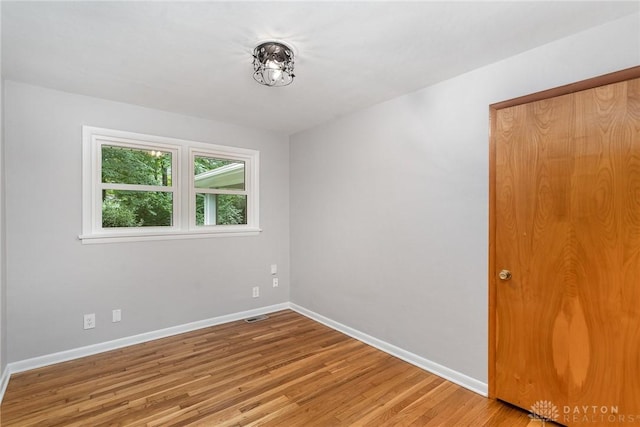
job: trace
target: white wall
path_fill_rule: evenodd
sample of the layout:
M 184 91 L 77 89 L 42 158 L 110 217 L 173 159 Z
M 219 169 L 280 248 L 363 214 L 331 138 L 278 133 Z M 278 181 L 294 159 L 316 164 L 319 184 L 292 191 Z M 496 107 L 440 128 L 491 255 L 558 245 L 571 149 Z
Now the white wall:
M 288 136 L 245 128 L 7 81 L 5 85 L 5 105 L 7 284 L 8 363 L 203 319 L 289 301 L 289 145 Z M 260 150 L 260 225 L 264 231 L 258 236 L 83 245 L 77 238 L 81 231 L 81 125 L 88 125 Z M 96 313 L 97 325 L 93 330 L 82 330 L 83 313 Z M 280 286 L 272 289 L 270 270 L 272 262 L 279 265 Z M 111 309 L 122 308 L 122 323 L 111 323 Z M 251 287 L 261 285 L 261 298 L 251 299 Z
M 291 228 L 292 302 L 483 382 L 487 382 L 488 302 L 487 272 L 488 256 L 488 117 L 490 104 L 640 64 L 640 15 L 634 15 L 550 44 L 298 134 L 291 137 Z
M 4 101 L 3 92 L 3 79 L 0 72 L 0 395 L 2 394 L 1 385 L 2 375 L 5 371 L 7 363 L 6 352 L 6 329 L 7 325 L 6 318 L 6 261 L 5 242 L 6 238 L 5 227 L 5 195 L 4 162 L 4 123 L 3 114 L 4 110 L 3 105 Z M 2 69 L 1 52 L 0 48 L 0 70 Z M 2 5 L 0 2 L 0 23 L 1 21 L 1 15 Z M 1 33 L 1 24 L 0 26 L 0 35 Z

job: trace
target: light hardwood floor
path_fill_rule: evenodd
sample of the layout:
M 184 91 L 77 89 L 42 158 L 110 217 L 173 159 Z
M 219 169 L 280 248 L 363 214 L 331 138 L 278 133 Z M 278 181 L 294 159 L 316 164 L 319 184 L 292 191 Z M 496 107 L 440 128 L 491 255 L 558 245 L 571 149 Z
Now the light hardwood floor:
M 540 422 L 532 422 L 524 411 L 487 399 L 291 311 L 287 310 L 269 315 L 269 319 L 251 325 L 241 321 L 208 328 L 13 375 L 9 383 L 0 412 L 2 426 L 115 426 L 119 425 L 176 426 L 335 426 L 358 425 L 383 426 L 539 426 Z

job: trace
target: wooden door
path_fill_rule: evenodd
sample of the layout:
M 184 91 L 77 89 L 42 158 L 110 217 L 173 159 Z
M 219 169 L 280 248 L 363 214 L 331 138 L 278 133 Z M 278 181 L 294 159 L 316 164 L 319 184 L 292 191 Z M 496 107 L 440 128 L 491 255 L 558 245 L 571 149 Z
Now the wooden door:
M 634 79 L 495 110 L 492 134 L 495 153 L 494 226 L 492 275 L 509 269 L 511 280 L 492 279 L 495 300 L 493 371 L 494 396 L 528 410 L 537 404 L 556 406 L 558 423 L 569 425 L 629 425 L 629 417 L 635 417 L 636 425 L 640 425 L 640 79 Z M 548 410 L 544 415 L 556 415 Z

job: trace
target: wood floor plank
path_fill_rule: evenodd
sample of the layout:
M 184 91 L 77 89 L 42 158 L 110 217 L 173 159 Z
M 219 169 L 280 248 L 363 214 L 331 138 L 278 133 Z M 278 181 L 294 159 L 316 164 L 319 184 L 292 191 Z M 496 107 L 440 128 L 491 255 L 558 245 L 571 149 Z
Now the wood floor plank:
M 191 332 L 13 375 L 10 380 L 0 411 L 1 426 L 294 426 L 344 426 L 353 425 L 394 426 L 416 425 L 431 426 L 528 426 L 530 421 L 526 413 L 504 404 L 487 399 L 291 311 L 286 310 L 269 315 L 269 319 L 256 323 L 234 322 Z

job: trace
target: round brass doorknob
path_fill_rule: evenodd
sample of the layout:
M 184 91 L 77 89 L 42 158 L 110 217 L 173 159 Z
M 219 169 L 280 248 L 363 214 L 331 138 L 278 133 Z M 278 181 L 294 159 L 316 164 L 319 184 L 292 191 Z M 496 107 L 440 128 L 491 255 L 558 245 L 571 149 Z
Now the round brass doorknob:
M 508 270 L 501 270 L 499 274 L 499 278 L 502 280 L 510 280 L 512 276 L 511 272 Z

